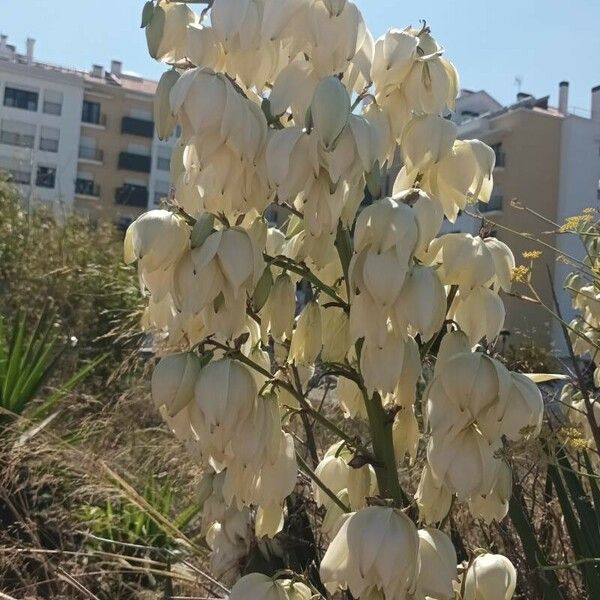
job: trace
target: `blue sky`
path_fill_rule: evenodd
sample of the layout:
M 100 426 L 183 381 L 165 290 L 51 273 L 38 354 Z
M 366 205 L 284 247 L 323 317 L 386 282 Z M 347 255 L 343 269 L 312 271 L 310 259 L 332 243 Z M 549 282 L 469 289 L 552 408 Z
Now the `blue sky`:
M 381 35 L 389 26 L 402 27 L 426 19 L 438 40 L 446 49 L 446 54 L 456 65 L 461 75 L 461 86 L 472 89 L 485 89 L 503 103 L 511 102 L 517 92 L 516 77 L 523 79 L 522 90 L 538 96 L 550 94 L 552 103 L 556 104 L 558 81 L 570 80 L 570 105 L 589 110 L 591 86 L 600 85 L 600 0 L 419 0 L 356 0 L 375 36 Z M 39 59 L 80 68 L 89 68 L 92 63 L 109 64 L 112 58 L 122 59 L 125 69 L 150 77 L 158 77 L 163 70 L 147 56 L 143 32 L 139 28 L 142 0 L 4 0 L 0 28 L 23 51 L 26 36 L 37 38 L 36 54 Z

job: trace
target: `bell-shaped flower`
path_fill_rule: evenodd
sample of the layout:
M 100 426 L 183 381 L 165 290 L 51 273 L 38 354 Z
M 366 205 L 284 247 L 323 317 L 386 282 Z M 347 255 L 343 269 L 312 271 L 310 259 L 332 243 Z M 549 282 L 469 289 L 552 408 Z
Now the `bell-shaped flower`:
M 446 316 L 446 293 L 435 269 L 425 266 L 415 265 L 408 274 L 394 306 L 394 317 L 399 326 L 403 329 L 411 328 L 414 334 L 419 333 L 424 341 L 430 340 L 441 328 Z
M 367 390 L 371 393 L 378 390 L 384 393 L 392 393 L 400 380 L 403 368 L 406 343 L 402 337 L 389 329 L 384 343 L 380 346 L 366 338 L 360 355 L 360 370 Z
M 231 450 L 231 442 L 238 436 L 252 436 L 257 434 L 247 428 L 247 419 L 252 414 L 257 394 L 256 382 L 250 370 L 240 362 L 229 359 L 221 359 L 210 363 L 202 369 L 195 386 L 195 400 L 188 408 L 193 428 L 197 432 L 206 454 L 221 462 Z
M 482 239 L 478 236 L 473 236 L 467 233 L 450 233 L 433 240 L 428 251 L 429 262 L 440 265 L 438 272 L 443 285 L 458 285 L 461 291 L 468 292 L 477 287 L 484 285 L 495 276 L 495 267 L 492 254 Z
M 363 598 L 379 591 L 387 598 L 408 599 L 416 592 L 419 569 L 419 538 L 415 525 L 405 514 L 396 509 L 375 506 L 371 506 L 354 513 L 345 521 L 329 546 L 321 563 L 320 570 L 321 580 L 331 594 L 340 589 L 348 589 L 354 597 Z
M 405 351 L 401 375 L 393 394 L 393 401 L 395 405 L 403 407 L 410 407 L 414 406 L 416 399 L 417 383 L 422 373 L 421 358 L 418 344 L 412 337 L 408 337 L 406 341 Z
M 322 321 L 320 307 L 314 300 L 310 300 L 306 305 L 297 319 L 295 330 L 292 337 L 288 362 L 294 362 L 297 364 L 311 364 L 315 361 L 321 350 L 322 346 Z
M 392 434 L 393 438 L 394 451 L 396 460 L 401 465 L 406 454 L 409 456 L 412 462 L 416 459 L 420 434 L 417 420 L 412 406 L 407 407 L 400 407 L 394 418 Z
M 362 393 L 355 381 L 340 376 L 337 381 L 337 385 L 336 390 L 337 394 L 337 398 L 342 408 L 345 418 L 358 418 L 367 419 L 367 414 Z
M 438 600 L 454 600 L 453 582 L 457 577 L 457 558 L 455 549 L 449 536 L 437 529 L 431 528 L 427 528 L 418 530 L 419 540 L 420 569 L 418 583 L 419 591 L 426 597 Z
M 322 316 L 322 331 L 323 347 L 321 359 L 325 362 L 343 362 L 346 355 L 351 346 L 349 318 L 343 308 L 336 307 L 321 308 Z
M 157 408 L 164 406 L 168 416 L 173 417 L 193 401 L 195 386 L 201 370 L 201 362 L 194 353 L 178 353 L 164 356 L 155 367 L 152 376 L 152 397 L 154 404 Z
M 157 87 L 154 99 L 154 121 L 156 126 L 157 134 L 160 140 L 166 140 L 171 136 L 175 128 L 177 121 L 177 117 L 172 113 L 170 102 L 170 93 L 172 88 L 178 80 L 180 75 L 174 68 L 162 74 Z
M 189 25 L 198 22 L 198 17 L 184 2 L 169 2 L 165 0 L 161 0 L 153 7 L 152 18 L 146 26 L 146 35 L 149 53 L 151 57 L 165 63 L 175 63 L 185 58 L 185 49 L 186 30 Z
M 399 87 L 404 82 L 411 70 L 417 58 L 417 49 L 420 41 L 410 30 L 391 29 L 376 41 L 371 73 L 371 77 L 380 95 L 388 96 L 392 89 Z
M 429 465 L 426 463 L 424 467 L 416 493 L 415 498 L 419 511 L 419 516 L 421 520 L 430 525 L 441 522 L 446 516 L 450 509 L 452 501 L 452 493 L 442 481 L 438 481 L 433 474 Z
M 433 165 L 438 163 L 451 152 L 457 135 L 457 126 L 451 121 L 436 114 L 415 115 L 404 129 L 400 143 L 402 157 L 404 164 L 409 171 L 422 171 Z
M 301 125 L 312 102 L 315 91 L 320 80 L 315 74 L 310 62 L 299 57 L 282 68 L 275 80 L 269 98 L 269 106 L 271 114 L 276 117 L 282 115 L 290 108 L 296 123 Z
M 348 92 L 339 79 L 333 75 L 322 79 L 316 87 L 310 107 L 315 134 L 326 150 L 330 150 L 346 126 L 351 110 L 351 104 Z
M 284 579 L 274 579 L 266 575 L 259 573 L 252 573 L 239 579 L 233 587 L 229 596 L 230 600 L 311 600 L 313 594 L 310 588 L 302 583 Z
M 483 239 L 485 244 L 493 257 L 495 274 L 491 282 L 493 289 L 497 290 L 501 289 L 509 293 L 512 285 L 512 275 L 516 265 L 514 256 L 510 248 L 504 243 L 493 237 Z
M 496 554 L 482 554 L 473 560 L 465 576 L 464 595 L 464 600 L 512 600 L 515 591 L 517 578 L 517 574 L 513 565 L 506 557 Z
M 451 309 L 451 317 L 460 327 L 468 337 L 470 342 L 473 346 L 485 337 L 489 344 L 493 342 L 500 332 L 504 324 L 506 312 L 503 302 L 497 293 L 488 287 L 480 286 L 465 294 L 459 293 L 456 298 Z
M 294 321 L 296 306 L 296 287 L 287 273 L 282 273 L 275 279 L 268 298 L 263 309 L 261 311 L 261 326 L 264 332 L 269 331 L 275 340 L 291 339 Z
M 509 440 L 518 441 L 525 435 L 537 437 L 541 430 L 544 408 L 543 398 L 539 389 L 536 384 L 523 374 L 511 372 L 512 384 L 508 393 L 508 397 L 504 414 L 502 418 L 502 432 Z
M 444 218 L 444 214 L 441 204 L 436 200 L 429 197 L 426 193 L 419 189 L 413 188 L 406 190 L 394 190 L 393 200 L 407 204 L 412 207 L 419 229 L 419 240 L 415 252 L 415 256 L 421 260 L 426 256 L 430 243 L 438 234 L 442 226 Z
M 459 211 L 465 208 L 467 203 L 482 202 L 488 202 L 493 188 L 493 171 L 495 163 L 495 156 L 493 150 L 485 144 L 477 140 L 456 140 L 451 152 L 428 170 L 423 181 L 423 187 L 433 196 L 439 199 L 443 206 L 445 214 L 451 222 L 455 221 Z
M 431 114 L 439 114 L 447 110 L 454 110 L 455 103 L 459 88 L 459 80 L 457 71 L 451 62 L 440 56 L 440 50 L 438 49 L 431 54 L 424 56 L 419 56 L 403 85 L 403 91 L 408 105 L 413 111 Z M 423 46 L 423 36 L 420 41 L 420 47 Z
M 483 519 L 489 525 L 494 520 L 500 522 L 508 514 L 510 498 L 512 494 L 512 473 L 510 467 L 503 461 L 499 468 L 496 480 L 490 492 L 484 495 L 476 495 L 469 500 L 469 510 L 474 517 Z
M 143 214 L 130 225 L 126 233 L 124 244 L 124 260 L 128 265 L 138 259 L 140 270 L 148 272 L 160 269 L 164 271 L 170 268 L 183 254 L 190 244 L 190 229 L 182 218 L 166 210 L 152 210 Z
M 186 44 L 186 58 L 194 65 L 200 67 L 207 67 L 214 70 L 219 70 L 223 67 L 224 57 L 223 49 L 217 39 L 214 29 L 198 24 L 190 24 L 187 29 Z
M 217 280 L 209 275 L 216 267 L 222 276 L 223 286 L 221 290 L 225 297 L 225 301 L 239 299 L 243 291 L 254 290 L 264 270 L 264 262 L 261 251 L 254 239 L 247 230 L 240 227 L 232 227 L 227 229 L 214 232 L 209 236 L 199 248 L 199 252 L 194 257 L 194 264 L 198 277 L 207 282 Z

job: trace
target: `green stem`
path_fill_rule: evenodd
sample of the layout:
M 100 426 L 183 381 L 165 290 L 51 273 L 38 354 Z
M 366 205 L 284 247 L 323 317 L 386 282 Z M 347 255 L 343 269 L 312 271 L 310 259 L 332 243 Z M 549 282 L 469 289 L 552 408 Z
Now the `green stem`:
M 383 407 L 381 396 L 376 392 L 370 399 L 363 389 L 363 396 L 367 412 L 372 439 L 373 451 L 376 461 L 374 466 L 379 488 L 379 494 L 385 498 L 391 498 L 397 507 L 406 507 L 411 503 L 400 486 L 395 455 L 394 451 L 392 430 L 393 426 L 393 421 Z

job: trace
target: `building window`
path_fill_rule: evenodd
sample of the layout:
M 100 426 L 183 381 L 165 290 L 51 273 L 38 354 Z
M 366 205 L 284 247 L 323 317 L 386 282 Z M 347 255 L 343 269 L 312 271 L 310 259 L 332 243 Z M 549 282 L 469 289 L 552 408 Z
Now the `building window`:
M 62 92 L 51 90 L 47 90 L 44 92 L 43 113 L 51 115 L 60 116 L 62 113 L 63 96 Z
M 146 208 L 148 204 L 148 190 L 146 186 L 125 183 L 122 187 L 116 189 L 115 202 L 120 205 L 135 206 L 135 207 Z
M 4 106 L 33 111 L 37 111 L 39 94 L 37 92 L 25 90 L 7 86 L 5 89 L 4 98 Z
M 156 166 L 158 170 L 169 171 L 170 169 L 170 163 L 171 149 L 167 146 L 159 146 L 157 152 L 157 157 Z
M 93 180 L 88 178 L 78 177 L 75 182 L 75 193 L 81 195 L 99 198 L 100 194 L 100 189 L 99 185 L 95 184 Z
M 151 157 L 132 152 L 121 152 L 119 155 L 118 168 L 137 172 L 150 173 L 151 169 Z
M 101 113 L 101 107 L 100 103 L 84 100 L 82 110 L 82 122 L 97 125 L 104 125 L 105 121 L 104 117 Z
M 154 134 L 154 123 L 152 120 L 140 119 L 132 117 L 122 117 L 121 133 L 139 136 L 141 137 L 152 138 Z
M 506 166 L 506 156 L 503 150 L 502 143 L 501 142 L 492 145 L 491 147 L 494 152 L 496 160 L 495 165 L 496 167 L 500 167 L 502 168 Z
M 57 153 L 59 149 L 59 143 L 60 133 L 59 129 L 50 127 L 42 126 L 41 131 L 39 145 L 39 149 L 45 151 Z
M 19 121 L 15 121 L 6 119 L 2 119 L 0 127 L 0 143 L 8 145 L 29 148 L 34 148 L 36 126 L 32 124 Z
M 41 187 L 53 189 L 55 187 L 56 179 L 56 167 L 38 166 L 37 170 L 36 179 L 36 186 Z

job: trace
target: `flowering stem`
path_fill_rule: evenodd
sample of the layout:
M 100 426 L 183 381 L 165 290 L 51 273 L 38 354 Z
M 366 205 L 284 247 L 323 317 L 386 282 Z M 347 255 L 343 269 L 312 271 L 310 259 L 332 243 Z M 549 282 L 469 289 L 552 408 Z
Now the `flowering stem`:
M 367 412 L 372 439 L 373 451 L 377 462 L 374 467 L 376 473 L 380 495 L 385 498 L 391 498 L 396 506 L 409 506 L 409 500 L 400 486 L 394 450 L 392 433 L 393 423 L 383 406 L 381 396 L 376 392 L 370 399 L 363 387 L 363 396 Z
M 347 506 L 335 495 L 331 489 L 327 487 L 305 461 L 299 453 L 296 453 L 296 458 L 301 471 L 303 471 L 333 502 L 345 513 L 351 512 L 351 509 Z

